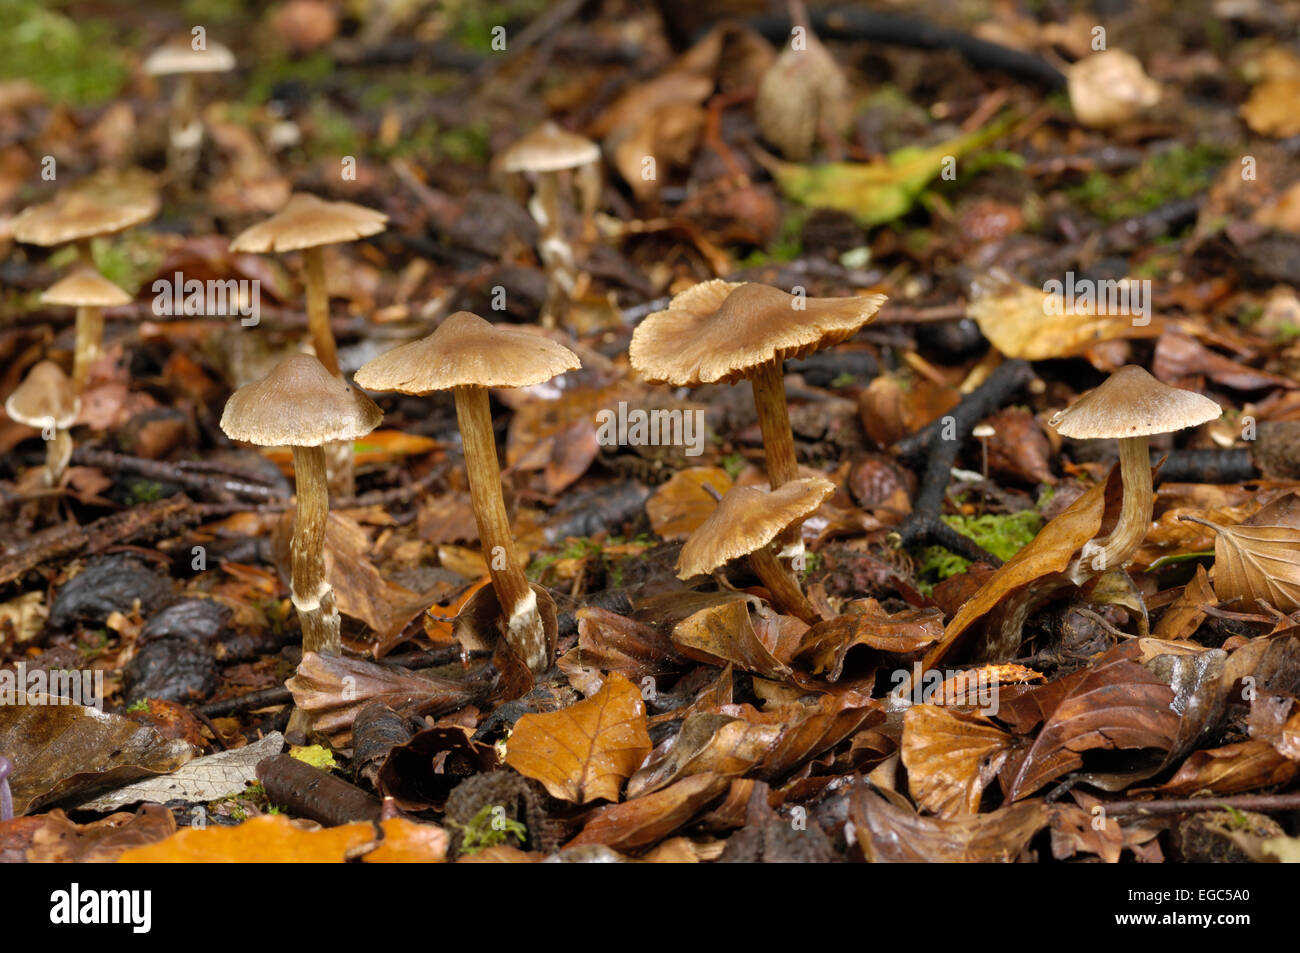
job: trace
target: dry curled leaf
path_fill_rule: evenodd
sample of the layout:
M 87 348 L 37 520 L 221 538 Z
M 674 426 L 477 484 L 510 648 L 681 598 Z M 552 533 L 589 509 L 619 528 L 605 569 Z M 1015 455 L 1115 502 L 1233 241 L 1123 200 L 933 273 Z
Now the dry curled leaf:
M 126 850 L 118 861 L 122 863 L 342 863 L 372 849 L 378 842 L 375 826 L 368 822 L 360 822 L 322 829 L 309 829 L 283 815 L 270 815 L 253 818 L 233 827 L 185 828 L 158 844 Z
M 1184 520 L 1203 524 L 1215 531 L 1214 593 L 1224 602 L 1240 599 L 1250 602 L 1263 600 L 1282 612 L 1291 613 L 1300 607 L 1300 497 L 1292 494 L 1274 501 L 1243 522 L 1234 526 L 1222 526 L 1193 516 L 1184 516 Z
M 732 480 L 725 470 L 717 467 L 690 467 L 677 472 L 646 501 L 645 508 L 652 530 L 665 540 L 684 539 L 696 530 L 717 507 L 717 500 L 703 488 L 709 485 L 720 494 L 724 494 L 732 487 Z
M 639 689 L 619 673 L 611 673 L 598 694 L 554 713 L 528 714 L 519 719 L 508 743 L 506 763 L 521 774 L 541 782 L 553 796 L 579 804 L 598 799 L 617 801 L 622 781 L 634 772 L 652 748 L 647 729 L 645 705 Z
M 791 668 L 779 660 L 759 638 L 749 614 L 748 600 L 733 600 L 696 612 L 676 625 L 672 632 L 672 641 L 685 656 L 710 664 L 722 665 L 730 663 L 744 670 L 776 680 L 784 680 L 792 674 Z
M 599 808 L 591 815 L 583 829 L 566 847 L 584 844 L 602 844 L 620 851 L 634 850 L 650 846 L 688 823 L 692 818 L 726 793 L 730 787 L 729 779 L 710 774 L 701 774 L 686 778 L 659 791 L 624 803 Z
M 978 813 L 982 790 L 997 774 L 1016 743 L 1015 738 L 979 716 L 951 711 L 932 705 L 914 705 L 904 714 L 901 756 L 907 770 L 910 794 L 920 807 L 942 818 Z
M 682 778 L 703 773 L 709 773 L 728 778 L 742 775 L 759 762 L 782 734 L 781 725 L 751 724 L 739 718 L 713 713 L 692 713 L 685 718 L 679 733 L 663 756 L 637 771 L 628 782 L 628 797 L 634 798 L 660 789 Z

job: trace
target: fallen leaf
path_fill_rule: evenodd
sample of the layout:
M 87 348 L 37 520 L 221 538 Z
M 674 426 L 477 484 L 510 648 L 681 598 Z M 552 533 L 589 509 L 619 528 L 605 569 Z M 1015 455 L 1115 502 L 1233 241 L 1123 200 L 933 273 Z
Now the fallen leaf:
M 715 467 L 692 467 L 677 472 L 646 501 L 645 508 L 652 530 L 664 540 L 685 539 L 698 528 L 717 507 L 717 500 L 704 490 L 704 486 L 711 486 L 720 494 L 724 494 L 732 487 L 732 480 L 725 470 Z
M 697 814 L 729 790 L 730 780 L 710 774 L 701 774 L 686 778 L 664 789 L 627 802 L 598 808 L 587 821 L 581 832 L 565 846 L 569 847 L 584 844 L 603 844 L 619 851 L 631 851 L 650 846 L 685 825 Z
M 662 757 L 644 766 L 629 778 L 627 795 L 631 799 L 660 789 L 685 777 L 706 773 L 728 778 L 742 775 L 762 759 L 782 733 L 781 725 L 754 725 L 737 718 L 719 714 L 693 713 L 684 719 L 679 733 Z
M 270 815 L 252 818 L 234 827 L 185 828 L 158 844 L 128 850 L 119 858 L 119 863 L 342 863 L 367 846 L 376 843 L 376 830 L 370 822 L 359 822 L 328 828 L 307 829 L 283 815 Z
M 1285 786 L 1295 777 L 1300 765 L 1282 756 L 1273 745 L 1263 741 L 1249 740 L 1215 748 L 1193 752 L 1169 781 L 1149 791 L 1174 796 L 1225 795 L 1264 787 Z
M 672 631 L 672 641 L 683 654 L 698 661 L 718 665 L 733 664 L 737 667 L 776 680 L 783 680 L 792 674 L 790 667 L 779 661 L 759 639 L 749 615 L 748 600 L 733 600 L 696 612 L 676 625 Z
M 919 807 L 943 818 L 978 813 L 983 789 L 995 777 L 1017 742 L 1014 737 L 980 716 L 951 711 L 932 705 L 913 705 L 904 713 L 901 756 L 908 773 L 909 792 Z
M 1214 592 L 1223 603 L 1239 599 L 1249 602 L 1261 600 L 1288 614 L 1300 608 L 1300 512 L 1300 496 L 1292 494 L 1274 501 L 1243 522 L 1234 526 L 1222 526 L 1193 516 L 1183 516 L 1184 520 L 1203 524 L 1215 531 Z
M 363 863 L 442 863 L 446 861 L 450 838 L 446 830 L 434 824 L 418 823 L 402 818 L 391 818 L 380 823 L 384 836 L 378 847 L 361 857 Z
M 943 633 L 942 611 L 934 608 L 906 610 L 892 615 L 884 610 L 873 598 L 853 604 L 849 611 L 832 619 L 817 623 L 806 632 L 796 656 L 796 662 L 808 665 L 814 674 L 823 675 L 830 683 L 840 679 L 848 652 L 856 646 L 865 646 L 880 652 L 903 654 L 918 652 L 934 643 Z
M 164 841 L 176 832 L 176 824 L 172 813 L 159 805 L 144 805 L 136 813 L 122 812 L 84 824 L 78 824 L 68 819 L 62 810 L 57 809 L 38 817 L 42 824 L 32 835 L 32 845 L 25 854 L 29 863 L 110 863 L 116 861 L 124 851 Z

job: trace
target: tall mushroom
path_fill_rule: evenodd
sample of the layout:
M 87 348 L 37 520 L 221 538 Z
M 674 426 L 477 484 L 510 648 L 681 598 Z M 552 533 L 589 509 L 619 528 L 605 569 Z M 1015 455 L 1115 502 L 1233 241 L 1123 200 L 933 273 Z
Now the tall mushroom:
M 546 670 L 554 659 L 554 605 L 543 588 L 530 586 L 519 563 L 505 506 L 487 388 L 533 386 L 581 365 L 576 355 L 561 345 L 525 330 L 495 326 L 477 315 L 461 311 L 449 316 L 429 337 L 397 347 L 364 365 L 354 376 L 358 385 L 369 390 L 421 395 L 441 390 L 453 390 L 474 512 L 501 619 L 504 638 L 514 655 L 534 673 Z
M 310 194 L 299 193 L 292 196 L 283 209 L 264 221 L 247 229 L 230 242 L 230 250 L 241 253 L 302 252 L 305 283 L 309 335 L 317 358 L 332 375 L 340 376 L 337 348 L 330 320 L 328 295 L 322 246 L 353 241 L 382 232 L 386 228 L 387 216 L 380 212 L 346 201 L 327 201 Z M 337 493 L 350 496 L 353 492 L 353 456 L 351 443 L 329 448 L 330 486 Z
M 530 174 L 536 178 L 535 194 L 528 208 L 541 229 L 539 252 L 547 275 L 548 291 L 541 318 L 544 327 L 554 327 L 558 318 L 566 313 L 576 280 L 573 248 L 564 232 L 562 213 L 561 173 L 577 170 L 584 214 L 593 215 L 599 195 L 599 147 L 592 141 L 563 129 L 551 121 L 546 121 L 501 154 L 497 161 L 504 172 Z
M 797 462 L 785 395 L 783 363 L 847 339 L 874 317 L 887 298 L 880 294 L 841 298 L 816 298 L 794 295 L 766 285 L 715 280 L 698 284 L 672 298 L 667 309 L 648 315 L 634 331 L 629 348 L 630 365 L 649 382 L 688 387 L 750 379 L 763 441 L 769 486 L 775 490 L 797 476 Z M 797 551 L 797 522 L 782 538 Z
M 69 430 L 80 411 L 80 403 L 72 384 L 59 366 L 52 361 L 44 360 L 32 367 L 21 384 L 11 394 L 5 402 L 5 412 L 12 420 L 41 430 L 46 443 L 45 486 L 57 486 L 69 462 L 73 448 Z
M 1138 549 L 1150 528 L 1153 510 L 1153 486 L 1148 436 L 1169 433 L 1217 419 L 1223 412 L 1218 403 L 1202 395 L 1166 385 L 1136 365 L 1123 365 L 1104 382 L 1048 421 L 1061 435 L 1077 439 L 1117 439 L 1123 492 L 1120 517 L 1109 535 L 1086 542 L 1071 575 L 1097 573 L 1124 566 Z
M 171 102 L 168 135 L 168 168 L 179 181 L 188 181 L 197 163 L 203 132 L 195 86 L 195 78 L 197 74 L 227 72 L 235 67 L 235 56 L 226 46 L 205 39 L 200 49 L 195 47 L 195 40 L 170 41 L 151 53 L 143 63 L 146 74 L 159 77 L 173 75 L 178 76 Z
M 777 559 L 770 547 L 774 540 L 793 525 L 797 526 L 834 492 L 834 485 L 821 476 L 792 480 L 772 492 L 749 486 L 736 486 L 723 495 L 717 507 L 683 545 L 677 565 L 679 578 L 684 579 L 713 571 L 732 559 L 747 555 L 752 568 L 771 594 L 773 603 L 783 612 L 794 615 L 811 625 L 823 621 L 803 593 L 796 578 Z
M 382 421 L 382 412 L 369 397 L 335 377 L 313 356 L 298 353 L 281 361 L 264 379 L 238 389 L 227 402 L 219 425 L 231 439 L 262 446 L 286 446 L 292 448 L 297 502 L 291 551 L 291 596 L 302 627 L 304 652 L 340 654 L 340 621 L 332 589 L 325 575 L 324 544 L 329 505 L 323 445 L 331 441 L 353 441 L 372 431 Z
M 101 354 L 103 334 L 103 308 L 129 304 L 132 299 L 125 291 L 92 269 L 81 268 L 56 283 L 39 296 L 42 304 L 76 307 L 75 351 L 72 385 L 77 394 L 85 390 L 90 366 Z

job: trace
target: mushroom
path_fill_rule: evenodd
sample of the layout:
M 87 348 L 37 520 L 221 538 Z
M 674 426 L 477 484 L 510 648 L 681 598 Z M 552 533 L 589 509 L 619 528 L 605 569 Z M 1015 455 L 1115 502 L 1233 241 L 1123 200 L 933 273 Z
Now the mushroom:
M 982 477 L 987 482 L 989 475 L 988 441 L 996 435 L 997 431 L 991 424 L 981 423 L 972 428 L 971 435 L 979 441 L 982 447 Z
M 755 103 L 755 116 L 764 139 L 776 146 L 787 160 L 801 162 L 809 159 L 819 130 L 833 151 L 843 151 L 837 139 L 850 116 L 849 106 L 851 99 L 847 81 L 835 58 L 819 40 L 809 24 L 806 10 L 801 0 L 792 0 L 790 5 L 792 25 L 803 30 L 798 44 L 792 39 L 759 82 Z
M 800 358 L 819 349 L 846 340 L 874 317 L 887 298 L 879 294 L 841 298 L 814 298 L 790 294 L 766 285 L 715 280 L 698 284 L 674 297 L 666 310 L 649 314 L 634 331 L 629 348 L 630 365 L 649 382 L 691 387 L 750 379 L 762 436 L 769 486 L 775 490 L 797 477 L 797 465 L 784 388 L 783 360 Z M 797 522 L 783 539 L 797 551 Z
M 80 410 L 80 401 L 71 382 L 56 363 L 44 359 L 32 367 L 23 381 L 10 395 L 5 404 L 5 412 L 12 420 L 40 430 L 47 443 L 44 482 L 46 486 L 57 486 L 70 459 L 73 447 L 69 431 Z
M 792 573 L 779 562 L 771 548 L 772 542 L 792 525 L 797 526 L 834 492 L 834 484 L 822 477 L 808 477 L 790 481 L 772 492 L 749 486 L 735 486 L 722 496 L 717 507 L 682 546 L 677 565 L 679 578 L 684 579 L 713 571 L 732 559 L 747 555 L 752 568 L 771 594 L 773 603 L 783 612 L 794 615 L 811 625 L 823 620 L 808 601 Z
M 332 589 L 325 575 L 324 543 L 329 504 L 323 445 L 331 441 L 352 441 L 372 431 L 382 420 L 382 413 L 371 399 L 330 373 L 315 356 L 298 353 L 282 360 L 265 378 L 240 388 L 228 399 L 219 425 L 231 439 L 263 446 L 292 448 L 297 502 L 291 551 L 291 596 L 302 627 L 304 653 L 341 654 L 340 621 Z
M 168 168 L 179 178 L 188 179 L 196 164 L 203 133 L 195 88 L 195 76 L 204 73 L 228 72 L 235 67 L 235 56 L 226 46 L 205 39 L 201 48 L 196 49 L 193 40 L 170 41 L 152 52 L 143 64 L 145 72 L 152 76 L 178 75 L 170 109 L 168 153 Z
M 592 216 L 599 198 L 599 147 L 592 141 L 563 129 L 551 121 L 546 121 L 499 156 L 497 162 L 505 172 L 533 174 L 536 181 L 535 194 L 528 206 L 541 231 L 539 251 L 548 278 L 548 291 L 541 317 L 543 327 L 554 327 L 557 317 L 566 312 L 576 281 L 573 249 L 564 233 L 562 221 L 560 174 L 567 170 L 578 170 L 582 209 L 586 217 Z
M 1110 535 L 1086 542 L 1078 559 L 1080 570 L 1085 563 L 1097 574 L 1126 564 L 1141 544 L 1151 525 L 1153 506 L 1153 487 L 1148 436 L 1169 433 L 1216 419 L 1223 413 L 1218 403 L 1197 393 L 1165 385 L 1139 366 L 1125 365 L 1114 372 L 1107 380 L 1048 421 L 1061 435 L 1076 439 L 1117 439 L 1123 491 L 1121 513 Z
M 450 315 L 429 337 L 397 347 L 364 365 L 356 374 L 356 383 L 369 390 L 421 395 L 441 390 L 453 390 L 475 517 L 507 645 L 534 674 L 545 670 L 552 664 L 555 643 L 554 604 L 544 589 L 529 585 L 518 560 L 503 497 L 487 388 L 533 386 L 581 366 L 577 356 L 566 348 L 539 335 L 520 329 L 497 327 L 477 315 L 463 311 Z M 475 613 L 463 609 L 457 631 L 479 642 L 469 630 Z
M 76 307 L 76 332 L 72 386 L 77 394 L 85 391 L 90 365 L 101 355 L 103 332 L 103 308 L 129 304 L 132 299 L 125 291 L 92 269 L 81 268 L 57 282 L 39 296 L 42 304 Z
M 244 253 L 258 253 L 302 251 L 309 333 L 316 356 L 332 375 L 340 375 L 337 347 L 330 322 L 329 305 L 322 248 L 326 245 L 353 241 L 382 232 L 386 228 L 387 216 L 380 212 L 346 201 L 326 201 L 305 192 L 293 195 L 281 210 L 266 220 L 247 229 L 230 242 L 230 251 Z M 335 492 L 349 496 L 354 492 L 352 445 L 347 443 L 330 448 L 328 454 L 330 485 Z
M 139 170 L 100 172 L 79 181 L 60 192 L 50 201 L 26 208 L 12 220 L 12 235 L 18 242 L 48 247 L 76 242 L 83 263 L 90 263 L 89 239 L 115 234 L 150 220 L 157 214 L 160 206 L 152 174 Z
M 1157 102 L 1161 96 L 1161 85 L 1148 77 L 1138 59 L 1124 50 L 1112 49 L 1094 53 L 1070 65 L 1066 71 L 1069 98 L 1075 115 L 1083 125 L 1098 128 L 1110 127 L 1128 121 Z

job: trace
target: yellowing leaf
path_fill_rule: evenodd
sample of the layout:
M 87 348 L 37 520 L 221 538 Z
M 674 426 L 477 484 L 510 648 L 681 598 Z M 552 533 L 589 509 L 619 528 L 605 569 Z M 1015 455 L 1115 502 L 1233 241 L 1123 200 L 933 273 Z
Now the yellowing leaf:
M 508 742 L 506 763 L 524 775 L 542 783 L 553 796 L 579 804 L 600 798 L 617 802 L 622 781 L 635 771 L 652 747 L 647 730 L 646 713 L 640 690 L 621 674 L 611 672 L 599 694 L 556 712 L 521 716 Z
M 914 705 L 905 712 L 901 751 L 902 760 L 908 771 L 909 788 L 915 802 L 922 808 L 944 818 L 978 813 L 982 791 L 1000 769 L 1015 745 L 1015 739 L 984 718 L 952 711 L 933 705 Z
M 1300 608 L 1300 498 L 1293 494 L 1271 503 L 1245 522 L 1234 526 L 1223 526 L 1187 515 L 1183 519 L 1210 527 L 1216 534 L 1213 591 L 1224 602 L 1240 599 L 1249 601 L 1262 600 L 1287 614 Z
M 353 853 L 376 840 L 373 824 L 361 822 L 316 830 L 303 830 L 282 814 L 254 818 L 234 827 L 186 828 L 161 843 L 126 851 L 120 858 L 120 863 L 343 863 Z

